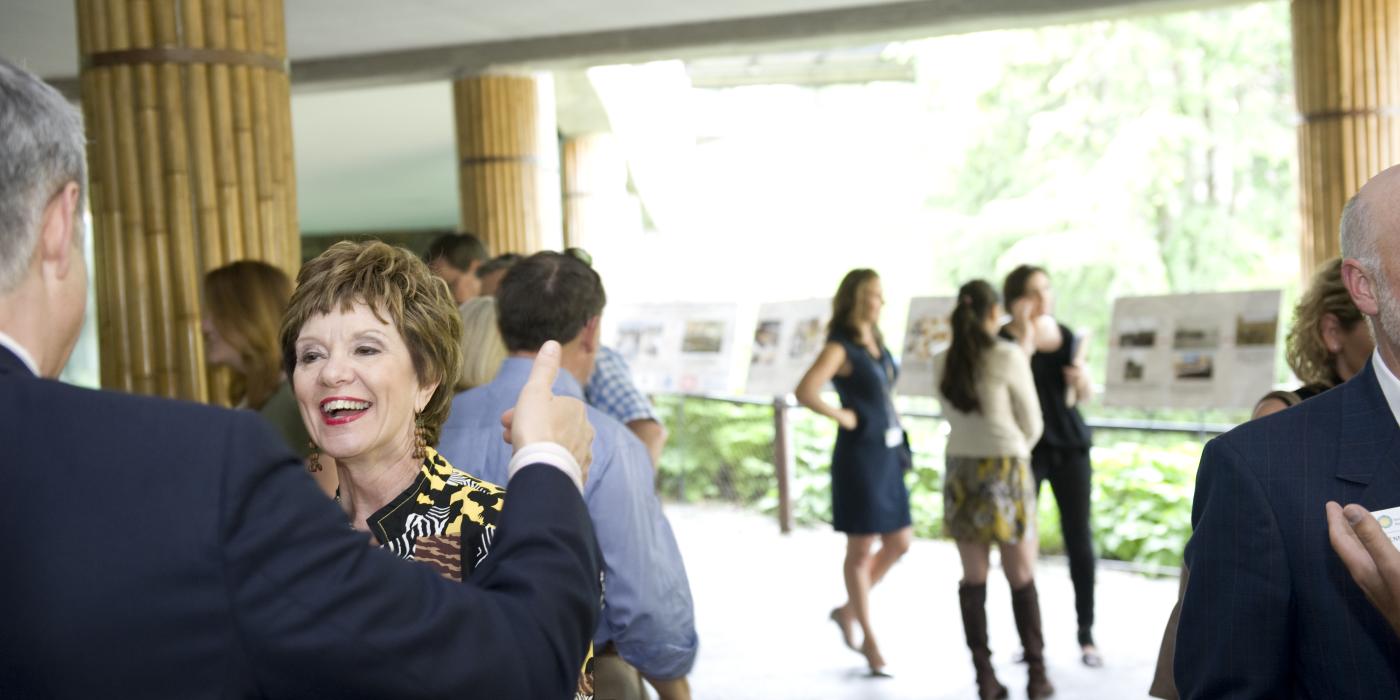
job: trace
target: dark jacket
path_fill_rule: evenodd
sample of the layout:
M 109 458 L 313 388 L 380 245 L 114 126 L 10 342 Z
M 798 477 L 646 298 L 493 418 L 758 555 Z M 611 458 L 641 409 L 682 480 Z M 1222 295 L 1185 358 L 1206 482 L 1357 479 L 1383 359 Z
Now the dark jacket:
M 32 376 L 14 355 L 0 347 L 0 587 L 0 697 L 147 698 L 356 697 L 570 698 L 598 615 L 600 560 L 587 511 L 571 480 L 544 464 L 526 467 L 510 482 L 511 504 L 502 514 L 492 553 L 467 584 L 449 582 L 427 566 L 397 560 L 346 526 L 344 516 L 315 486 L 278 434 L 253 413 L 81 389 Z
M 1182 698 L 1308 698 L 1333 700 L 1400 697 L 1400 645 L 1384 618 L 1369 603 L 1330 546 L 1324 505 L 1329 499 L 1376 510 L 1400 505 L 1400 429 L 1383 395 L 1374 368 L 1369 363 L 1364 371 L 1343 385 L 1282 412 L 1247 423 L 1208 443 L 1201 461 L 1192 516 L 1194 532 L 1184 555 L 1189 572 L 1176 643 L 1175 679 Z

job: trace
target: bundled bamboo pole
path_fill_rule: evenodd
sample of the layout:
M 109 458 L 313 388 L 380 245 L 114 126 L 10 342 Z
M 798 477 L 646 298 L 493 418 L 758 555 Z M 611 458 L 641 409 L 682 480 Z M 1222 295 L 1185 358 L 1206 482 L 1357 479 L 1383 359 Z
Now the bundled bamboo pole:
M 1300 116 L 1299 145 L 1300 205 L 1302 217 L 1301 258 L 1303 275 L 1309 274 L 1317 265 L 1339 254 L 1338 226 L 1343 205 L 1371 176 L 1400 161 L 1400 114 L 1395 109 L 1400 90 L 1400 0 L 1293 0 L 1292 7 L 1296 99 Z
M 458 153 L 460 163 L 459 180 L 462 228 L 481 236 L 492 253 L 537 251 L 561 236 L 558 217 L 549 215 L 552 205 L 556 213 L 560 197 L 553 111 L 540 106 L 540 87 L 534 77 L 515 75 L 484 75 L 458 79 L 453 87 Z
M 90 179 L 103 386 L 201 400 L 220 399 L 228 377 L 206 372 L 201 324 L 201 282 L 206 271 L 241 258 L 263 259 L 294 274 L 299 264 L 291 146 L 290 101 L 281 0 L 77 0 L 83 105 L 89 128 Z

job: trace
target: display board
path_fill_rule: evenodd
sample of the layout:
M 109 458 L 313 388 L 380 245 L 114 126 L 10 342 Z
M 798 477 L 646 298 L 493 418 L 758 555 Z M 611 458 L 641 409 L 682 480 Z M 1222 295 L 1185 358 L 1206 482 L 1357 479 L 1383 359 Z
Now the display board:
M 1272 388 L 1275 380 L 1281 294 L 1279 290 L 1119 298 L 1115 301 L 1110 329 L 1105 405 L 1153 409 L 1249 409 Z
M 609 322 L 604 334 L 605 342 L 627 360 L 637 386 L 644 392 L 725 393 L 735 391 L 738 386 L 737 371 L 738 363 L 736 329 L 738 310 L 737 304 L 694 304 L 676 303 L 626 306 L 608 310 Z
M 934 356 L 948 347 L 951 340 L 950 317 L 956 302 L 955 297 L 915 297 L 910 300 L 901 359 L 900 375 L 897 386 L 898 393 L 913 396 L 935 396 L 933 360 Z
M 814 362 L 825 342 L 832 301 L 828 299 L 808 299 L 810 300 L 764 304 L 759 307 L 748 366 L 746 392 L 751 395 L 770 396 L 782 396 L 792 392 L 801 378 Z

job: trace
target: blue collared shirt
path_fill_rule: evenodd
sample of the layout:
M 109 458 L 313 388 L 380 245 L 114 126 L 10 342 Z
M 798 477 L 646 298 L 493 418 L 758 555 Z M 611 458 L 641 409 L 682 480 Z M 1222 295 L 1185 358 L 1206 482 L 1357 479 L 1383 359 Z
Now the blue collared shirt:
M 619 353 L 605 346 L 600 346 L 595 362 L 595 368 L 584 391 L 585 402 L 624 424 L 637 420 L 659 420 L 649 400 L 635 385 L 625 360 Z
M 655 494 L 653 469 L 645 447 L 625 426 L 591 406 L 586 411 L 595 431 L 591 465 L 583 493 L 605 561 L 604 610 L 594 641 L 597 649 L 612 641 L 622 658 L 650 678 L 671 679 L 689 674 L 698 649 L 690 587 L 676 539 Z M 501 413 L 513 406 L 532 369 L 531 359 L 508 357 L 493 382 L 456 395 L 437 450 L 450 462 L 488 482 L 505 483 L 512 448 L 502 440 Z M 556 395 L 582 399 L 581 387 L 569 371 L 561 371 L 553 389 Z

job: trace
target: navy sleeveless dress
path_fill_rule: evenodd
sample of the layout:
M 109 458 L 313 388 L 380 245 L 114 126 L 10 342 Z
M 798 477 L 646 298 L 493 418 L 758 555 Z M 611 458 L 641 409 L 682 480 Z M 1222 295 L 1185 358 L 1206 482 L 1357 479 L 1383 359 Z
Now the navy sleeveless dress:
M 891 398 L 891 387 L 897 375 L 897 368 L 887 348 L 882 347 L 880 357 L 876 358 L 862 345 L 844 334 L 834 333 L 827 340 L 842 344 L 852 370 L 851 375 L 834 377 L 832 381 L 839 395 L 842 407 L 853 410 L 857 417 L 857 426 L 853 431 L 839 427 L 831 463 L 833 520 L 833 529 L 850 534 L 872 534 L 892 532 L 911 525 L 909 497 L 896 449 L 886 445 L 886 429 L 898 425 Z

